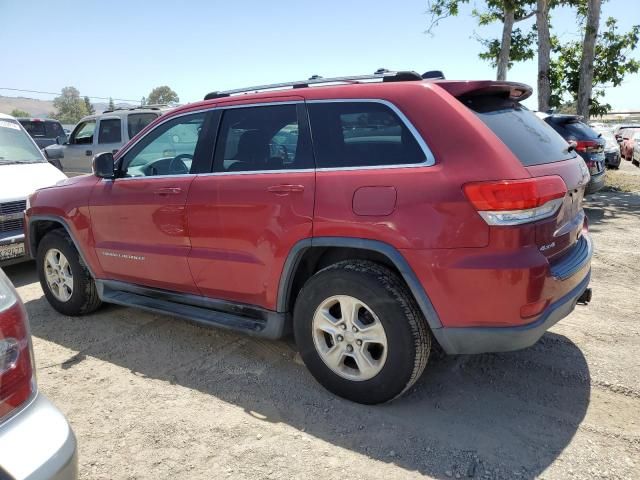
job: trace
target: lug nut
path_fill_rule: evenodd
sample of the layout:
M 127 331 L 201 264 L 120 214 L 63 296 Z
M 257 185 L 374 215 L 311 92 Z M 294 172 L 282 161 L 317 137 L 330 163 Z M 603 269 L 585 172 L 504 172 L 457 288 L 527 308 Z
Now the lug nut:
M 352 345 L 347 345 L 346 349 L 347 349 L 348 352 L 352 352 L 353 350 L 353 349 Z
M 362 345 L 362 340 L 359 340 L 359 338 L 356 342 L 357 345 L 360 346 Z
M 354 326 L 353 325 L 352 330 L 354 333 L 358 331 L 357 327 Z
M 338 342 L 342 342 L 344 339 L 345 338 L 341 335 L 338 335 L 337 338 Z
M 343 330 L 346 330 L 346 326 L 345 324 L 341 324 L 340 328 Z

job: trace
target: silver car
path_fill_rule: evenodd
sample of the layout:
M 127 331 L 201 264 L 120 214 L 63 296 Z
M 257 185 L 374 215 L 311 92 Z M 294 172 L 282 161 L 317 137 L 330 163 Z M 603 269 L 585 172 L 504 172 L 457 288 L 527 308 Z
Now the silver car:
M 34 360 L 27 316 L 23 305 L 11 283 L 0 268 L 0 478 L 4 479 L 27 480 L 51 479 L 60 480 L 77 480 L 77 448 L 75 436 L 64 416 L 37 389 Z
M 63 146 L 64 150 L 63 166 L 65 173 L 71 176 L 81 174 L 91 173 L 92 169 L 91 163 L 94 155 L 104 152 L 116 152 L 132 138 L 166 110 L 162 107 L 153 106 L 111 110 L 95 115 L 85 117 L 76 125 L 67 141 Z

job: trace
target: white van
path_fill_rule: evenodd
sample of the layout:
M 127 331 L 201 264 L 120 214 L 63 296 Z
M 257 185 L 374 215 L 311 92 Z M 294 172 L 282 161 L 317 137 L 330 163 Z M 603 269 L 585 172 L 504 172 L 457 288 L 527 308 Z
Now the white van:
M 67 178 L 65 174 L 49 163 L 34 141 L 15 118 L 0 113 L 0 266 L 16 263 L 29 260 L 25 253 L 23 217 L 26 206 L 26 198 L 37 189 L 54 185 L 58 182 Z

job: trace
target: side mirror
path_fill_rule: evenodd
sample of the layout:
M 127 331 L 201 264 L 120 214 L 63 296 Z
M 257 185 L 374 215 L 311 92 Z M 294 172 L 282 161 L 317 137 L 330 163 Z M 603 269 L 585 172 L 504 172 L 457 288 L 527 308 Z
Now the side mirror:
M 58 160 L 64 158 L 64 150 L 59 144 L 53 144 L 55 145 L 50 145 L 44 148 L 44 152 L 48 160 Z
M 98 154 L 93 157 L 92 163 L 92 167 L 93 173 L 96 177 L 108 179 L 115 179 L 115 173 L 114 158 L 112 152 L 104 152 Z

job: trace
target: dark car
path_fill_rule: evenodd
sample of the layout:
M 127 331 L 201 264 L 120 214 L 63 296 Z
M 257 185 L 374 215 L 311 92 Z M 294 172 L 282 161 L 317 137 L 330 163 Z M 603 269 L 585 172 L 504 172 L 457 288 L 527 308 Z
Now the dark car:
M 604 186 L 605 180 L 605 148 L 606 142 L 602 135 L 594 130 L 582 121 L 582 117 L 575 115 L 554 114 L 544 117 L 544 121 L 546 122 L 568 142 L 573 146 L 575 150 L 584 160 L 589 170 L 591 179 L 586 189 L 585 194 L 592 194 L 600 190 Z
M 66 315 L 88 315 L 104 302 L 128 305 L 184 317 L 199 323 L 276 339 L 292 331 L 302 358 L 314 376 L 332 392 L 360 403 L 377 403 L 390 400 L 407 391 L 420 376 L 436 341 L 450 355 L 517 350 L 534 344 L 548 328 L 569 314 L 588 289 L 592 248 L 581 200 L 590 177 L 584 162 L 552 128 L 519 103 L 533 93 L 529 86 L 512 82 L 425 80 L 416 72 L 387 72 L 373 75 L 302 81 L 207 94 L 203 102 L 182 106 L 158 118 L 114 155 L 108 150 L 93 157 L 94 174 L 67 180 L 32 194 L 25 216 L 29 251 L 36 260 L 41 284 L 49 304 Z
M 16 118 L 34 140 L 40 149 L 42 149 L 50 145 L 57 144 L 63 144 L 67 141 L 67 136 L 60 122 L 56 120 L 35 118 Z M 60 136 L 62 139 L 58 140 Z

